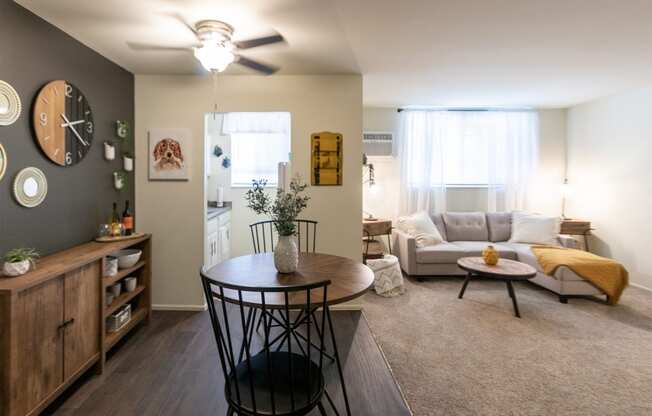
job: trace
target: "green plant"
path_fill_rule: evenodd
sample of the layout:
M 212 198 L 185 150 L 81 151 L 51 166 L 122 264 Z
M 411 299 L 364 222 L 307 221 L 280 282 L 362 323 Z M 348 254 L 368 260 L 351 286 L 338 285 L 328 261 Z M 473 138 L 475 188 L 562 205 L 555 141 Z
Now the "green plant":
M 307 202 L 311 197 L 299 195 L 308 187 L 302 181 L 300 177 L 296 176 L 291 180 L 288 191 L 278 188 L 274 202 L 265 191 L 267 180 L 252 180 L 252 189 L 248 190 L 245 196 L 248 208 L 252 209 L 255 213 L 268 215 L 272 220 L 280 236 L 287 236 L 294 235 L 296 231 L 296 219 L 303 209 L 307 207 Z
M 32 248 L 17 248 L 8 251 L 4 256 L 4 261 L 10 263 L 16 263 L 28 260 L 34 269 L 36 266 L 36 261 L 40 256 L 36 250 Z

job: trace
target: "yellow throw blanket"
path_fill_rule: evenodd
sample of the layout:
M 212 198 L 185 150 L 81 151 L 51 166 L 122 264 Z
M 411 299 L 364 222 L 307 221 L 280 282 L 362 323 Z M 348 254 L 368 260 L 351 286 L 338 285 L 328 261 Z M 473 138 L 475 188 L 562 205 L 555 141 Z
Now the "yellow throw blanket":
M 561 266 L 566 266 L 578 275 L 590 282 L 604 292 L 608 297 L 609 304 L 614 305 L 618 302 L 622 293 L 628 284 L 628 272 L 621 264 L 611 259 L 601 257 L 585 251 L 560 247 L 551 246 L 535 245 L 531 249 L 536 256 L 539 263 L 545 273 L 551 275 Z

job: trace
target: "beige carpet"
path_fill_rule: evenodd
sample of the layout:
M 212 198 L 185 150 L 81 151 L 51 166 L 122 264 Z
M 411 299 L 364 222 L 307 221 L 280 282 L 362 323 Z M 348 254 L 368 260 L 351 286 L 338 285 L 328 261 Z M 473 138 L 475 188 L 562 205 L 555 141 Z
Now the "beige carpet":
M 513 317 L 511 302 L 502 282 L 474 281 L 470 283 L 463 300 L 456 299 L 462 280 L 454 278 L 422 282 L 407 281 L 407 294 L 396 298 L 383 298 L 370 292 L 363 298 L 365 315 L 415 415 L 652 415 L 652 293 L 631 287 L 626 290 L 619 306 L 610 306 L 584 299 L 572 299 L 565 305 L 549 292 L 528 284 L 517 284 L 516 289 L 522 319 Z

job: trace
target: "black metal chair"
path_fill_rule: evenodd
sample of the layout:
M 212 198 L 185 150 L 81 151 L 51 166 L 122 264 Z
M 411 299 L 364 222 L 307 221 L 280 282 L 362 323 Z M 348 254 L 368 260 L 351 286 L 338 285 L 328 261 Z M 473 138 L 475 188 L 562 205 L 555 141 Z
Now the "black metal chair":
M 327 291 L 330 280 L 311 284 L 279 287 L 247 287 L 215 281 L 206 275 L 202 268 L 201 276 L 225 382 L 225 395 L 228 405 L 228 416 L 236 414 L 246 416 L 304 416 L 317 407 L 321 415 L 326 415 L 322 399 L 325 395 L 335 412 L 340 415 L 325 388 L 323 372 L 324 348 L 324 331 L 319 331 L 317 320 L 321 320 L 321 329 L 325 328 L 326 318 L 330 319 L 327 301 Z M 283 330 L 281 344 L 271 338 L 270 327 L 267 322 L 270 309 L 278 309 Z M 291 332 L 299 325 L 304 325 L 307 341 L 304 347 L 295 343 L 294 353 Z M 253 326 L 259 311 L 265 324 L 263 340 L 253 337 Z M 294 303 L 301 298 L 300 318 L 291 319 L 291 298 Z M 312 325 L 317 326 L 318 346 L 313 346 L 311 336 Z M 273 308 L 268 306 L 273 296 L 276 300 Z M 322 309 L 321 317 L 314 312 L 318 309 Z M 292 308 L 297 311 L 297 304 Z M 285 343 L 286 350 L 281 349 Z
M 266 220 L 250 224 L 250 229 L 254 251 L 256 254 L 266 252 L 270 252 L 274 251 L 274 245 L 277 238 L 278 234 L 274 226 L 274 221 L 270 220 Z M 316 249 L 316 241 L 317 221 L 309 220 L 299 219 L 295 221 L 296 227 L 297 244 L 300 252 L 310 252 L 314 253 Z

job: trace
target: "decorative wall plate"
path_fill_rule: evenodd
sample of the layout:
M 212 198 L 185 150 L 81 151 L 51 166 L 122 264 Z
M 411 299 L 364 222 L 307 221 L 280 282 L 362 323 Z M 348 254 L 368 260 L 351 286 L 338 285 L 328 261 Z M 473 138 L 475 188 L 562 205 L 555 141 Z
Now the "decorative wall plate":
M 22 106 L 19 95 L 11 85 L 4 81 L 0 81 L 0 126 L 5 126 L 13 124 L 17 120 L 20 115 Z
M 35 207 L 41 204 L 47 195 L 47 181 L 45 175 L 40 169 L 33 167 L 28 167 L 23 169 L 15 176 L 13 189 L 15 197 L 18 203 L 29 208 Z
M 1 143 L 0 144 L 0 180 L 2 179 L 5 173 L 7 165 L 7 155 L 5 150 Z

